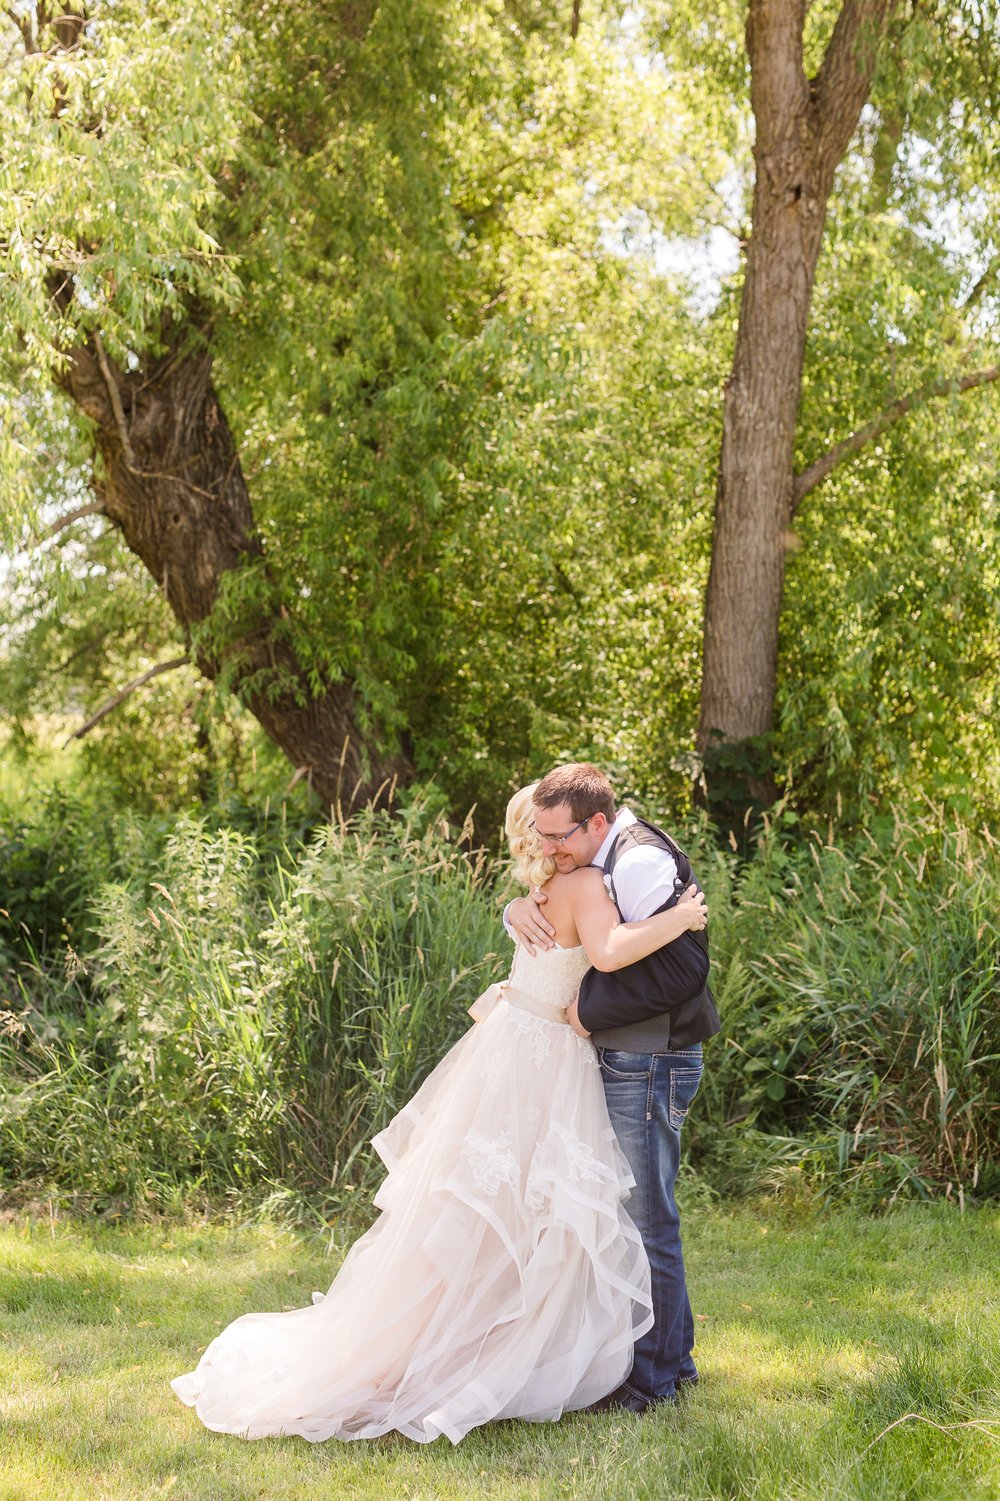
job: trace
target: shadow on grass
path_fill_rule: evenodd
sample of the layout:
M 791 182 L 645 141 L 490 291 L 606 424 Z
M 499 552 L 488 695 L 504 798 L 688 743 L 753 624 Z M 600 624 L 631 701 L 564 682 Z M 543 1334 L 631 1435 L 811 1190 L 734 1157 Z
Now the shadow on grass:
M 219 1328 L 244 1312 L 307 1306 L 312 1289 L 329 1286 L 341 1256 L 284 1232 L 189 1229 L 90 1233 L 86 1226 L 3 1235 L 0 1304 L 8 1307 L 0 1356 L 12 1400 L 6 1403 L 5 1449 L 26 1476 L 44 1472 L 44 1483 L 21 1484 L 26 1496 L 142 1498 L 170 1491 L 171 1501 L 279 1501 L 317 1497 L 559 1497 L 781 1501 L 788 1497 L 866 1501 L 994 1500 L 1000 1489 L 992 1440 L 964 1428 L 951 1435 L 903 1424 L 880 1439 L 882 1431 L 912 1410 L 943 1427 L 997 1417 L 1000 1339 L 983 1291 L 995 1283 L 995 1219 L 974 1224 L 906 1214 L 896 1223 L 833 1217 L 788 1227 L 757 1212 L 690 1214 L 688 1263 L 696 1305 L 708 1313 L 699 1328 L 703 1386 L 677 1410 L 649 1417 L 568 1415 L 559 1425 L 496 1424 L 470 1434 L 456 1450 L 445 1439 L 423 1447 L 395 1435 L 361 1444 L 310 1445 L 296 1438 L 253 1441 L 207 1433 L 169 1389 L 168 1378 L 189 1369 Z

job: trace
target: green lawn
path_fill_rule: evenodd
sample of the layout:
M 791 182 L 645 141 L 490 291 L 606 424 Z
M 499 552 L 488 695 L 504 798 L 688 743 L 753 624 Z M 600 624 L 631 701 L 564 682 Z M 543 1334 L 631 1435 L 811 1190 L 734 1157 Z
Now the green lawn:
M 3 1426 L 0 1497 L 68 1501 L 171 1496 L 171 1501 L 281 1498 L 594 1497 L 694 1501 L 778 1498 L 993 1501 L 1000 1495 L 1000 1213 L 921 1208 L 873 1220 L 845 1213 L 796 1220 L 759 1208 L 734 1212 L 697 1207 L 686 1214 L 688 1271 L 698 1318 L 702 1385 L 679 1409 L 644 1418 L 571 1416 L 557 1425 L 502 1424 L 473 1434 L 455 1449 L 445 1439 L 424 1448 L 401 1440 L 311 1446 L 297 1439 L 248 1442 L 207 1433 L 167 1388 L 168 1377 L 188 1369 L 216 1330 L 243 1310 L 299 1306 L 330 1280 L 335 1263 L 319 1244 L 278 1229 L 162 1226 L 119 1229 L 78 1222 L 14 1219 L 0 1227 L 0 1398 Z

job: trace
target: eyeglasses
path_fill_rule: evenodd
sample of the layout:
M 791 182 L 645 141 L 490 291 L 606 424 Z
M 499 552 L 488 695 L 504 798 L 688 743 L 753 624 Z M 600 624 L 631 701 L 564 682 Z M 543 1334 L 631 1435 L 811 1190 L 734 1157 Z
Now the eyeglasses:
M 563 845 L 578 830 L 586 826 L 591 815 L 586 816 L 565 833 L 557 835 L 548 835 L 540 833 L 533 821 L 530 826 L 542 842 Z

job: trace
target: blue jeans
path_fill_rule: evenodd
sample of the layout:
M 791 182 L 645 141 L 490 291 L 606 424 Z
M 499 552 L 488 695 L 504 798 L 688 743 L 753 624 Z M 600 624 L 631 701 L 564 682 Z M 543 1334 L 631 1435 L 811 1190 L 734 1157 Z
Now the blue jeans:
M 654 1325 L 635 1345 L 633 1369 L 620 1391 L 621 1398 L 638 1410 L 657 1401 L 674 1400 L 678 1383 L 698 1379 L 692 1355 L 694 1324 L 687 1292 L 674 1187 L 679 1163 L 682 1125 L 701 1081 L 703 1067 L 702 1046 L 698 1044 L 688 1049 L 649 1055 L 599 1048 L 602 1078 L 612 1125 L 637 1182 L 625 1207 L 641 1235 L 650 1263 Z

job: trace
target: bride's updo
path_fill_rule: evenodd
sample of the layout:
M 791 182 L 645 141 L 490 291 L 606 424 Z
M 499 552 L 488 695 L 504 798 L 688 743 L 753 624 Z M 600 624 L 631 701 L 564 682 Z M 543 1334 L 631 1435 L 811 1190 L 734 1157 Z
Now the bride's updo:
M 556 872 L 555 859 L 541 854 L 541 842 L 533 827 L 534 811 L 532 795 L 538 785 L 537 781 L 515 792 L 509 801 L 506 809 L 505 828 L 512 859 L 512 873 L 515 880 L 529 888 L 539 887 Z

